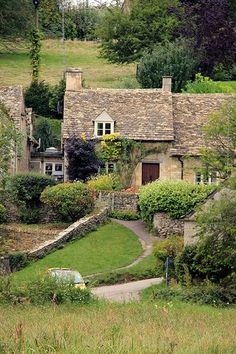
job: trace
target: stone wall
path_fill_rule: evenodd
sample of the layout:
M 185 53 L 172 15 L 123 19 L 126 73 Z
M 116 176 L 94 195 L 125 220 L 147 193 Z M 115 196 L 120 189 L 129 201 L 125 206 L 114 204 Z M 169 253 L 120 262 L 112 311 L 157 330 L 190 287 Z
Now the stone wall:
M 166 213 L 158 213 L 154 215 L 154 217 L 153 222 L 155 230 L 158 236 L 162 238 L 166 238 L 169 236 L 173 235 L 177 235 L 182 236 L 184 233 L 184 221 L 179 219 L 173 219 L 169 217 Z
M 84 217 L 71 225 L 66 229 L 59 233 L 57 237 L 53 240 L 50 240 L 41 245 L 27 254 L 29 259 L 34 259 L 43 258 L 47 253 L 51 251 L 59 248 L 69 241 L 73 239 L 81 238 L 91 231 L 96 230 L 98 226 L 106 222 L 108 218 L 109 211 L 109 207 L 104 207 L 98 212 L 92 215 Z
M 0 276 L 2 276 L 10 273 L 11 272 L 10 267 L 9 258 L 7 257 L 0 257 Z
M 107 205 L 111 208 L 112 212 L 114 210 L 129 210 L 133 212 L 137 212 L 138 210 L 138 195 L 134 193 L 118 192 L 111 192 L 101 191 L 103 192 L 99 192 L 98 201 L 103 203 Z

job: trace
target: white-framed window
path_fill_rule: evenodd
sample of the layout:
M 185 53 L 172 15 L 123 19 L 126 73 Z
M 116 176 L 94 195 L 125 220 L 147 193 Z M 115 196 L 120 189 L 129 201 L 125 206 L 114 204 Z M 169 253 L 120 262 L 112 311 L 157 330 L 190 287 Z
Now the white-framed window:
M 44 173 L 47 175 L 53 176 L 56 180 L 63 180 L 63 164 L 59 162 L 46 162 L 45 164 Z
M 114 133 L 114 120 L 111 118 L 107 112 L 104 111 L 95 119 L 94 124 L 94 136 L 97 137 L 101 137 L 104 135 L 110 134 Z
M 113 162 L 107 162 L 105 166 L 106 172 L 106 174 L 115 173 L 116 171 L 116 164 Z
M 217 182 L 217 177 L 216 173 L 205 174 L 201 172 L 197 172 L 195 176 L 195 183 L 198 184 L 216 184 Z

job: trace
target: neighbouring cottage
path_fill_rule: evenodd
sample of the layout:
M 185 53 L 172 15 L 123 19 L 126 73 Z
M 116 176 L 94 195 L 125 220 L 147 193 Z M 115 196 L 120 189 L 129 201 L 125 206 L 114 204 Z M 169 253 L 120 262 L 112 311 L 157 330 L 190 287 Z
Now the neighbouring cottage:
M 214 176 L 209 177 L 209 181 L 203 181 L 203 176 L 195 171 L 200 165 L 200 150 L 204 145 L 202 133 L 202 126 L 207 120 L 210 113 L 219 109 L 232 96 L 227 94 L 176 94 L 171 92 L 172 81 L 170 77 L 163 77 L 163 84 L 162 89 L 82 89 L 82 70 L 70 68 L 66 73 L 66 89 L 64 103 L 64 117 L 62 129 L 62 137 L 64 146 L 69 137 L 75 133 L 78 137 L 85 133 L 87 138 L 99 141 L 103 135 L 118 132 L 127 138 L 142 142 L 148 147 L 156 147 L 156 152 L 145 157 L 137 166 L 133 175 L 133 185 L 139 186 L 157 179 L 184 180 L 194 183 L 214 183 Z
M 20 153 L 15 150 L 14 155 L 10 165 L 9 172 L 13 174 L 29 170 L 30 154 L 31 146 L 33 138 L 32 135 L 32 110 L 25 107 L 24 100 L 23 90 L 22 86 L 0 86 L 0 102 L 8 109 L 9 113 L 13 120 L 16 126 L 19 130 L 22 135 L 22 150 Z

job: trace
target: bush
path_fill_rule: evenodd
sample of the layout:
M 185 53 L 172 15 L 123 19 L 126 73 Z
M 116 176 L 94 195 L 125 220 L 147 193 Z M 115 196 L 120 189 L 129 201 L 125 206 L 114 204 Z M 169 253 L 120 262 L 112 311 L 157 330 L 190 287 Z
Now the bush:
M 122 220 L 139 220 L 140 218 L 140 214 L 131 210 L 114 210 L 110 213 L 110 217 Z
M 92 190 L 89 189 L 87 185 L 81 182 L 76 182 L 72 183 L 66 183 L 51 187 L 47 187 L 43 192 L 41 196 L 41 201 L 49 206 L 61 217 L 62 221 L 75 221 L 86 215 L 88 213 L 92 211 L 94 206 L 94 199 Z
M 195 81 L 192 82 L 190 81 L 187 83 L 183 92 L 192 93 L 227 93 L 227 89 L 226 86 L 222 87 L 219 83 L 215 82 L 208 77 L 204 77 L 199 72 L 195 77 Z M 229 94 L 230 93 L 230 89 L 228 89 Z
M 41 206 L 40 197 L 43 190 L 48 186 L 52 186 L 56 184 L 55 180 L 51 177 L 40 174 L 30 173 L 20 174 L 7 177 L 4 179 L 3 183 L 5 191 L 10 194 L 19 205 L 20 207 L 20 213 L 21 221 L 27 223 L 34 223 L 38 222 L 39 218 L 39 209 Z
M 88 181 L 87 184 L 90 188 L 94 189 L 97 191 L 111 191 L 115 190 L 116 191 L 121 190 L 122 187 L 120 179 L 118 175 L 114 174 L 110 174 L 108 175 L 100 175 Z
M 31 107 L 36 114 L 45 116 L 49 116 L 51 113 L 51 111 L 49 107 L 49 103 L 51 99 L 51 93 L 49 85 L 43 81 L 32 81 L 30 86 L 26 89 L 25 94 L 25 103 L 27 107 Z
M 21 252 L 17 252 L 15 253 L 9 254 L 9 262 L 10 268 L 12 272 L 16 271 L 26 266 L 28 262 L 26 254 Z
M 6 219 L 6 209 L 1 203 L 0 205 L 0 223 L 4 222 Z
M 0 278 L 0 303 L 8 303 L 12 304 L 28 302 L 37 305 L 42 305 L 48 303 L 53 303 L 57 304 L 68 303 L 87 304 L 92 301 L 92 297 L 89 289 L 83 289 L 75 288 L 74 284 L 66 282 L 59 282 L 55 278 L 46 276 L 29 283 L 21 285 L 17 285 L 12 283 L 10 278 L 4 277 Z
M 211 305 L 216 307 L 221 306 L 236 304 L 236 294 L 234 291 L 217 286 L 208 282 L 208 283 L 204 284 L 201 286 L 196 286 L 185 288 L 187 287 L 168 287 L 159 289 L 154 291 L 152 298 L 156 299 L 160 299 L 169 301 L 173 300 L 177 300 L 194 303 Z
M 200 185 L 195 185 L 182 181 L 155 181 L 139 189 L 139 203 L 141 212 L 141 216 L 143 219 L 149 226 L 151 229 L 154 214 L 161 212 L 166 212 L 170 217 L 175 218 L 179 218 L 184 215 L 194 210 L 195 206 L 201 202 L 207 197 L 209 193 L 213 191 L 214 186 Z
M 137 72 L 137 79 L 143 88 L 158 88 L 162 87 L 162 77 L 168 75 L 172 76 L 173 80 L 173 92 L 180 92 L 183 87 L 185 86 L 186 82 L 192 78 L 195 72 L 196 62 L 191 52 L 183 42 L 169 43 L 168 41 L 165 45 L 161 44 L 154 49 L 152 53 L 147 53 L 140 61 Z
M 213 201 L 209 204 L 207 210 L 205 207 L 198 215 L 197 220 L 199 241 L 196 245 L 186 247 L 176 260 L 176 264 L 177 274 L 180 281 L 184 283 L 184 274 L 187 270 L 194 281 L 200 281 L 207 279 L 214 283 L 227 285 L 233 284 L 235 280 L 236 268 L 236 220 L 235 216 L 236 212 L 236 196 L 231 192 L 230 194 L 223 195 L 221 199 Z
M 156 245 L 154 249 L 154 254 L 157 259 L 157 267 L 161 272 L 163 277 L 165 274 L 165 263 L 167 259 L 167 257 L 171 257 L 172 263 L 171 262 L 170 273 L 170 277 L 176 277 L 175 274 L 174 260 L 177 255 L 180 254 L 183 249 L 184 243 L 184 241 L 182 237 L 174 236 L 172 236 L 164 240 L 159 241 Z

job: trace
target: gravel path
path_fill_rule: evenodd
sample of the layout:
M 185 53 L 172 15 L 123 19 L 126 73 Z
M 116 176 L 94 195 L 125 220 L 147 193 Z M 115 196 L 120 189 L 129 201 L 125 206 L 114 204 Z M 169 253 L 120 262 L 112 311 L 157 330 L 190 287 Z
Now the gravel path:
M 154 278 L 152 279 L 147 279 L 128 283 L 109 286 L 105 286 L 92 289 L 92 293 L 97 297 L 101 299 L 104 299 L 112 301 L 121 302 L 125 302 L 133 300 L 139 300 L 140 298 L 140 291 L 144 290 L 144 289 L 156 284 L 160 284 L 162 280 L 162 278 Z

